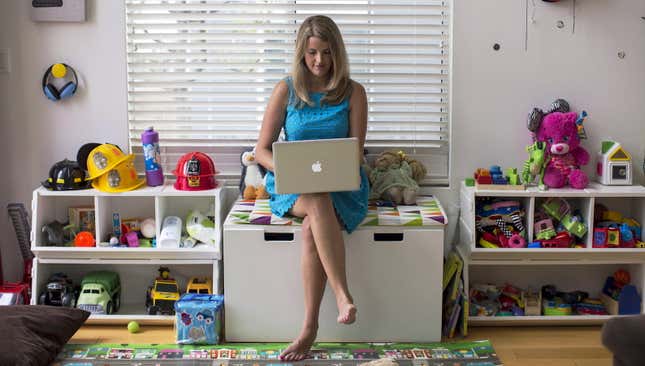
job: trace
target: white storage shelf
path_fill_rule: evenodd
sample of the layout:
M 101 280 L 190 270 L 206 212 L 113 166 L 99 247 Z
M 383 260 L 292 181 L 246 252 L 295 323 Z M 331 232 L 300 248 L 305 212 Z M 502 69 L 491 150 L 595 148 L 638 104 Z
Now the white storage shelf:
M 217 189 L 202 191 L 177 191 L 170 185 L 155 187 L 147 187 L 142 189 L 116 194 L 105 193 L 93 189 L 87 190 L 59 192 L 39 188 L 34 191 L 32 205 L 33 216 L 32 241 L 32 250 L 36 256 L 43 258 L 129 258 L 156 258 L 163 259 L 190 258 L 201 259 L 205 258 L 221 260 L 221 230 L 215 230 L 215 247 L 202 245 L 195 248 L 118 248 L 97 246 L 92 248 L 53 246 L 45 246 L 41 230 L 44 225 L 53 221 L 66 222 L 68 218 L 68 208 L 84 206 L 95 208 L 95 238 L 102 243 L 108 242 L 112 232 L 112 212 L 118 212 L 122 220 L 134 218 L 142 219 L 155 217 L 156 225 L 156 236 L 160 236 L 162 220 L 167 216 L 179 216 L 183 221 L 191 210 L 197 209 L 204 213 L 214 214 L 216 223 L 221 223 L 222 214 L 223 190 Z
M 113 271 L 119 274 L 121 285 L 121 307 L 118 312 L 111 314 L 92 314 L 88 320 L 89 323 L 126 323 L 132 320 L 149 324 L 172 324 L 175 319 L 173 315 L 147 315 L 145 305 L 146 291 L 158 275 L 157 269 L 162 266 L 170 268 L 171 277 L 178 281 L 180 293 L 184 293 L 190 277 L 209 277 L 213 279 L 213 293 L 221 293 L 219 286 L 219 267 L 213 265 L 212 260 L 111 260 L 107 259 L 95 260 L 53 259 L 42 259 L 36 258 L 32 292 L 32 304 L 36 304 L 51 275 L 60 272 L 65 273 L 73 282 L 74 286 L 80 286 L 81 280 L 88 272 L 102 270 Z
M 87 272 L 97 270 L 111 270 L 120 274 L 122 289 L 121 311 L 111 315 L 91 315 L 88 321 L 94 323 L 125 323 L 135 320 L 145 323 L 172 324 L 175 317 L 167 315 L 147 315 L 145 309 L 146 290 L 158 274 L 157 269 L 161 266 L 170 267 L 172 277 L 177 279 L 183 291 L 190 276 L 212 277 L 214 293 L 222 293 L 221 268 L 221 236 L 223 205 L 227 205 L 225 189 L 216 189 L 201 191 L 177 191 L 171 184 L 157 187 L 146 187 L 132 191 L 115 194 L 101 192 L 93 189 L 61 192 L 38 188 L 33 191 L 31 248 L 36 256 L 32 271 L 32 304 L 37 303 L 39 295 L 52 273 L 64 272 L 78 285 Z M 95 211 L 95 237 L 101 242 L 107 242 L 112 232 L 112 212 L 119 212 L 121 219 L 136 218 L 140 219 L 155 218 L 157 238 L 160 234 L 163 218 L 170 215 L 182 217 L 182 222 L 191 210 L 196 209 L 214 218 L 215 228 L 214 246 L 200 246 L 196 248 L 154 248 L 46 246 L 40 230 L 44 224 L 57 220 L 62 223 L 68 221 L 68 207 L 93 207 Z
M 624 217 L 630 217 L 641 223 L 645 223 L 645 187 L 639 186 L 603 186 L 592 182 L 589 187 L 583 190 L 569 189 L 552 189 L 545 191 L 539 191 L 536 187 L 531 187 L 526 190 L 509 191 L 479 190 L 472 187 L 466 187 L 463 183 L 460 196 L 461 214 L 459 225 L 461 234 L 460 249 L 473 260 L 494 260 L 507 259 L 530 260 L 550 260 L 582 259 L 591 260 L 632 261 L 645 262 L 645 248 L 593 248 L 592 243 L 593 238 L 594 204 L 601 203 L 608 208 L 622 213 Z M 581 239 L 576 239 L 584 244 L 584 248 L 485 248 L 477 247 L 475 223 L 476 202 L 478 197 L 498 197 L 519 200 L 522 204 L 525 211 L 525 224 L 529 241 L 534 237 L 533 229 L 535 213 L 543 202 L 550 197 L 558 197 L 566 199 L 573 209 L 579 209 L 583 216 L 583 220 L 588 229 L 587 234 Z
M 623 268 L 631 272 L 632 282 L 642 296 L 645 292 L 645 248 L 593 248 L 594 206 L 599 203 L 611 210 L 618 211 L 625 217 L 633 218 L 641 224 L 645 224 L 645 186 L 605 186 L 592 182 L 587 189 L 551 189 L 541 192 L 535 187 L 514 191 L 480 190 L 462 185 L 460 195 L 461 216 L 459 224 L 461 240 L 458 249 L 465 259 L 464 280 L 467 286 L 476 283 L 489 283 L 499 285 L 508 283 L 521 288 L 531 287 L 537 289 L 546 284 L 553 284 L 563 291 L 583 290 L 589 292 L 592 297 L 598 297 L 606 277 L 612 275 L 616 269 Z M 579 209 L 589 232 L 582 238 L 583 248 L 479 248 L 476 244 L 475 213 L 478 197 L 499 197 L 519 200 L 524 206 L 528 239 L 534 238 L 533 228 L 535 213 L 543 201 L 551 197 L 559 197 L 567 200 L 572 207 Z M 574 316 L 470 317 L 471 325 L 513 325 L 590 324 L 601 323 L 612 316 Z

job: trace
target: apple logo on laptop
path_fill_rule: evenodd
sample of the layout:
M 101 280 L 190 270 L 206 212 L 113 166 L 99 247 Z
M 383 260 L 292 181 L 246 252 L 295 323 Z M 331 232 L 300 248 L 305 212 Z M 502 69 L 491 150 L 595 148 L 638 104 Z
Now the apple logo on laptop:
M 320 173 L 322 170 L 322 165 L 320 161 L 315 161 L 317 162 L 313 163 L 311 167 L 313 172 L 316 173 Z

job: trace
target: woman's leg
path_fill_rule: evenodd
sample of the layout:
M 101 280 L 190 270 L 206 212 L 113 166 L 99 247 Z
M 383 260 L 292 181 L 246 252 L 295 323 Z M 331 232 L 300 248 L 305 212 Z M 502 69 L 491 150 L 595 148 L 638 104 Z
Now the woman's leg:
M 303 244 L 302 242 L 301 266 L 304 292 L 305 316 L 302 329 L 297 339 L 281 353 L 280 359 L 287 361 L 297 361 L 305 359 L 317 335 L 318 325 L 319 311 L 324 292 L 326 280 L 326 276 L 318 255 L 311 229 L 309 217 L 305 216 L 302 224 Z
M 317 193 L 313 194 L 302 194 L 293 206 L 292 211 L 295 215 L 302 217 L 308 216 L 317 252 L 332 289 L 335 295 L 339 313 L 337 320 L 339 323 L 350 324 L 355 321 L 357 309 L 353 303 L 353 299 L 349 293 L 346 276 L 345 249 L 341 230 L 330 195 L 326 193 Z

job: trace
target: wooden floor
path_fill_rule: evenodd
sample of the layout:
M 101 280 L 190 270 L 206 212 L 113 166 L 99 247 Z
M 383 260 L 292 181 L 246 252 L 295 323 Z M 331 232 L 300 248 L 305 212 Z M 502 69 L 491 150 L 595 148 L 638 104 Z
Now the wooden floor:
M 602 345 L 600 341 L 600 326 L 591 326 L 589 327 L 473 327 L 467 340 L 490 340 L 504 364 L 509 366 L 612 366 L 611 355 Z M 138 334 L 130 334 L 124 326 L 105 326 L 83 326 L 70 341 L 70 343 L 174 343 L 174 329 L 169 326 L 143 326 Z

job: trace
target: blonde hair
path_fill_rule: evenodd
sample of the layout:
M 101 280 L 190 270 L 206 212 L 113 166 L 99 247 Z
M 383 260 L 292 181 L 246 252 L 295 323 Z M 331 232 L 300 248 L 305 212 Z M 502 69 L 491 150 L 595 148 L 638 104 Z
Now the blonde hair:
M 329 43 L 331 53 L 332 63 L 330 71 L 331 76 L 328 81 L 325 87 L 326 94 L 321 101 L 321 103 L 338 104 L 351 94 L 352 86 L 349 76 L 349 65 L 348 58 L 340 30 L 331 18 L 321 15 L 317 15 L 306 18 L 300 27 L 297 35 L 295 52 L 292 73 L 293 84 L 297 100 L 296 105 L 298 108 L 303 107 L 303 103 L 313 107 L 314 102 L 310 99 L 307 84 L 307 79 L 309 72 L 304 60 L 306 50 L 309 37 L 317 37 L 324 41 Z

